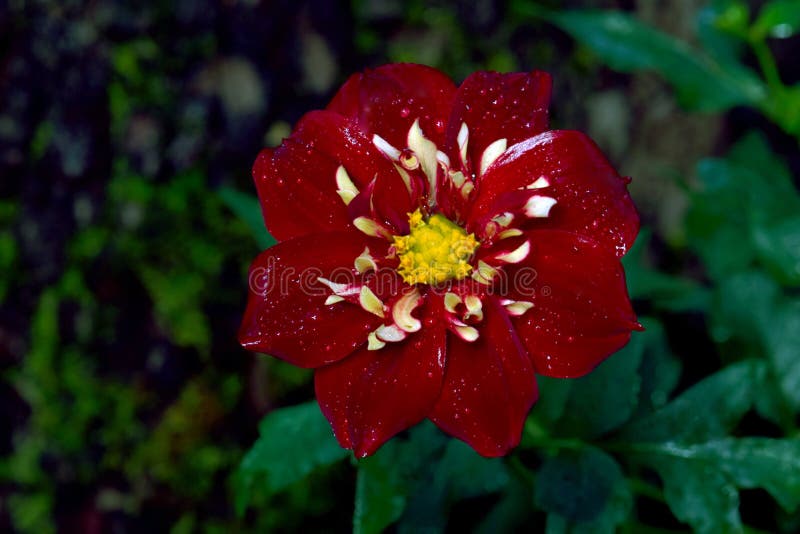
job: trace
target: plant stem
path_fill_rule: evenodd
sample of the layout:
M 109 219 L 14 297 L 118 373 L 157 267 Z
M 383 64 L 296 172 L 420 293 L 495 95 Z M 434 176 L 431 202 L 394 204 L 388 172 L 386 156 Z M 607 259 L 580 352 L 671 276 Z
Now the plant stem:
M 764 39 L 760 38 L 751 38 L 749 42 L 759 63 L 760 67 L 769 87 L 773 91 L 779 91 L 784 89 L 784 87 L 774 57 Z

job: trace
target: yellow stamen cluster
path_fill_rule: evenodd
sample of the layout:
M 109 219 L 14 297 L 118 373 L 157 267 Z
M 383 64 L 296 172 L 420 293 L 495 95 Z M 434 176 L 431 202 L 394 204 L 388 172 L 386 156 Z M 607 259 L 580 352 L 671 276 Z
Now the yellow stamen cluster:
M 468 234 L 460 227 L 440 214 L 435 214 L 425 221 L 419 209 L 409 215 L 410 231 L 408 235 L 394 237 L 394 246 L 400 260 L 398 271 L 407 284 L 423 283 L 433 285 L 453 279 L 459 280 L 468 276 L 473 271 L 469 261 L 479 245 L 473 234 Z

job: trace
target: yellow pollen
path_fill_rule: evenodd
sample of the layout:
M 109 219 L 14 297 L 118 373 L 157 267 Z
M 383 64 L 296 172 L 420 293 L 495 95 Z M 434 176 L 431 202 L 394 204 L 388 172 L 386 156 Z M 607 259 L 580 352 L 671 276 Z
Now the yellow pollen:
M 394 246 L 400 261 L 398 272 L 407 284 L 423 283 L 433 285 L 453 279 L 460 280 L 470 275 L 472 268 L 469 261 L 479 245 L 473 234 L 468 234 L 460 227 L 440 214 L 435 214 L 425 221 L 419 209 L 409 214 L 410 234 L 394 237 Z

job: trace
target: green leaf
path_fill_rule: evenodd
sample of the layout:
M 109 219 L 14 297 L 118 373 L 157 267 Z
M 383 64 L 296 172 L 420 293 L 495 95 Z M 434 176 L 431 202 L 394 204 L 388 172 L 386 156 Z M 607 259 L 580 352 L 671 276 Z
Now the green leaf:
M 408 489 L 401 479 L 397 470 L 393 468 L 392 463 L 384 460 L 386 456 L 392 456 L 392 442 L 380 449 L 373 457 L 360 460 L 356 485 L 355 502 L 353 521 L 353 534 L 367 534 L 380 533 L 400 517 L 406 505 Z
M 557 455 L 546 460 L 539 471 L 534 496 L 536 505 L 550 514 L 548 518 L 548 532 L 615 532 L 616 526 L 626 520 L 632 507 L 632 496 L 618 464 L 613 458 L 596 448 L 590 446 L 575 452 L 563 451 Z
M 731 350 L 739 354 L 749 354 L 766 358 L 772 366 L 771 381 L 767 381 L 767 387 L 776 384 L 793 409 L 800 410 L 800 360 L 797 356 L 797 348 L 800 344 L 800 300 L 785 297 L 776 283 L 759 270 L 735 275 L 722 281 L 712 311 L 712 334 L 717 342 L 732 344 Z M 779 413 L 772 413 L 769 418 L 777 422 L 783 418 Z
M 764 368 L 761 362 L 754 360 L 747 360 L 729 366 L 699 382 L 661 409 L 652 414 L 632 422 L 623 429 L 622 436 L 633 442 L 663 442 L 694 443 L 726 435 L 753 405 L 756 394 L 763 379 Z
M 649 228 L 643 228 L 632 247 L 622 260 L 625 270 L 629 294 L 632 299 L 645 299 L 651 301 L 655 307 L 672 311 L 703 310 L 708 308 L 710 296 L 707 290 L 694 281 L 667 274 L 648 265 L 646 256 L 648 247 L 653 234 Z
M 640 452 L 644 452 L 643 460 L 656 468 L 664 483 L 664 494 L 668 504 L 677 518 L 690 524 L 698 532 L 741 532 L 742 528 L 738 510 L 739 503 L 738 488 L 762 488 L 769 492 L 786 511 L 793 512 L 800 503 L 800 440 L 794 439 L 744 438 L 724 438 L 691 445 L 682 445 L 670 442 L 640 448 Z
M 318 467 L 332 464 L 348 456 L 349 452 L 338 445 L 327 421 L 322 415 L 315 401 L 295 406 L 274 410 L 263 419 L 259 426 L 259 437 L 240 464 L 237 483 L 237 510 L 244 511 L 256 483 L 266 494 L 273 494 L 304 478 Z
M 219 196 L 232 212 L 247 225 L 261 250 L 266 249 L 275 244 L 276 240 L 270 235 L 265 226 L 261 209 L 258 199 L 253 196 L 228 187 L 222 187 L 219 191 Z
M 782 302 L 774 307 L 772 324 L 767 333 L 766 346 L 769 358 L 781 389 L 795 411 L 800 410 L 800 357 L 798 357 L 798 347 L 800 347 L 800 300 L 795 299 Z
M 373 533 L 380 532 L 399 519 L 407 507 L 413 508 L 409 514 L 413 529 L 441 524 L 444 520 L 443 509 L 445 497 L 439 487 L 435 487 L 431 479 L 441 464 L 446 442 L 444 437 L 432 423 L 426 422 L 411 429 L 408 439 L 395 438 L 387 443 L 373 456 L 359 460 L 354 520 L 354 533 Z M 423 494 L 427 497 L 424 508 L 415 510 L 413 499 Z
M 695 465 L 682 459 L 660 458 L 656 463 L 656 467 L 664 483 L 664 495 L 668 505 L 678 519 L 691 525 L 697 534 L 742 533 L 743 529 L 738 509 L 739 497 L 736 487 L 720 472 L 712 467 Z
M 713 464 L 722 471 L 740 488 L 765 488 L 787 512 L 793 512 L 800 504 L 800 439 L 741 438 L 728 438 L 707 443 L 681 451 L 682 456 Z
M 719 111 L 738 105 L 757 105 L 765 99 L 766 91 L 762 82 L 750 71 L 742 67 L 733 69 L 717 62 L 708 56 L 679 40 L 646 25 L 633 17 L 618 11 L 548 11 L 545 17 L 592 50 L 613 69 L 625 72 L 648 70 L 656 71 L 674 87 L 679 102 L 685 107 L 702 111 Z
M 639 370 L 641 384 L 637 412 L 640 416 L 660 408 L 666 404 L 680 378 L 681 370 L 681 363 L 670 351 L 666 335 L 660 322 L 652 318 L 640 317 L 640 322 L 645 328 L 644 332 L 638 334 L 644 345 L 644 353 Z
M 445 528 L 451 506 L 456 500 L 472 498 L 502 491 L 508 484 L 510 479 L 504 462 L 498 458 L 483 458 L 462 441 L 449 439 L 443 450 L 433 450 L 433 454 L 419 463 L 416 472 L 411 475 L 409 500 L 406 512 L 399 526 L 399 532 L 416 532 L 422 530 L 439 531 Z M 420 446 L 430 451 L 431 439 L 426 437 L 417 448 L 408 451 L 420 458 Z
M 589 374 L 574 380 L 561 420 L 558 425 L 559 433 L 587 438 L 600 436 L 620 426 L 628 420 L 637 405 L 641 381 L 638 371 L 645 347 L 646 338 L 635 332 L 626 347 L 610 357 Z
M 754 229 L 754 240 L 757 253 L 761 263 L 771 272 L 780 283 L 790 286 L 800 286 L 800 216 L 795 216 L 770 225 L 759 226 Z
M 800 32 L 800 0 L 778 0 L 767 3 L 761 10 L 752 29 L 753 36 L 758 39 L 762 39 L 766 37 L 781 38 L 787 38 Z
M 779 157 L 773 153 L 761 135 L 749 134 L 736 143 L 725 159 L 707 159 L 700 162 L 697 168 L 700 189 L 693 194 L 692 206 L 687 216 L 687 230 L 691 247 L 701 256 L 711 277 L 717 281 L 737 271 L 747 270 L 757 260 L 780 274 L 786 282 L 794 282 L 796 266 L 791 264 L 795 251 L 790 249 L 795 239 L 793 226 L 784 220 L 794 218 L 800 210 L 800 198 L 793 184 L 791 175 Z

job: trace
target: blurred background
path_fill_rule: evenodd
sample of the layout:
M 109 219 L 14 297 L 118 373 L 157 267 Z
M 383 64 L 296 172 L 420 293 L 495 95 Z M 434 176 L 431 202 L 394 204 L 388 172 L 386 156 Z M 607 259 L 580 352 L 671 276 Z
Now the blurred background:
M 269 242 L 254 204 L 250 167 L 261 146 L 277 145 L 304 112 L 323 107 L 350 73 L 388 62 L 409 61 L 436 66 L 459 82 L 474 70 L 548 70 L 554 78 L 551 127 L 586 131 L 622 173 L 627 175 L 646 230 L 627 265 L 638 312 L 650 317 L 672 377 L 654 405 L 746 355 L 767 361 L 787 395 L 744 423 L 756 435 L 796 436 L 800 314 L 796 292 L 800 275 L 800 226 L 795 209 L 800 162 L 799 38 L 791 15 L 757 31 L 751 24 L 768 2 L 487 0 L 436 2 L 389 0 L 322 1 L 184 0 L 169 2 L 5 0 L 0 11 L 0 531 L 65 532 L 349 530 L 357 476 L 348 461 L 318 466 L 312 475 L 279 491 L 256 491 L 237 506 L 238 465 L 257 438 L 259 419 L 276 409 L 312 399 L 311 373 L 241 350 L 234 337 L 245 305 L 247 266 Z M 764 531 L 790 531 L 800 523 L 796 513 L 775 520 L 768 495 L 742 494 L 741 516 Z M 449 519 L 439 522 L 453 529 L 478 522 L 505 490 L 492 486 L 480 502 L 448 500 Z M 622 31 L 633 41 L 618 40 L 619 25 L 580 18 L 594 8 L 614 10 L 642 24 Z M 652 494 L 653 503 L 636 504 L 639 517 L 655 517 L 656 527 L 685 529 Z M 768 212 L 751 233 L 750 200 Z M 541 507 L 521 517 L 528 525 L 545 524 Z M 666 40 L 635 33 L 647 27 Z M 538 460 L 520 460 L 533 470 Z

